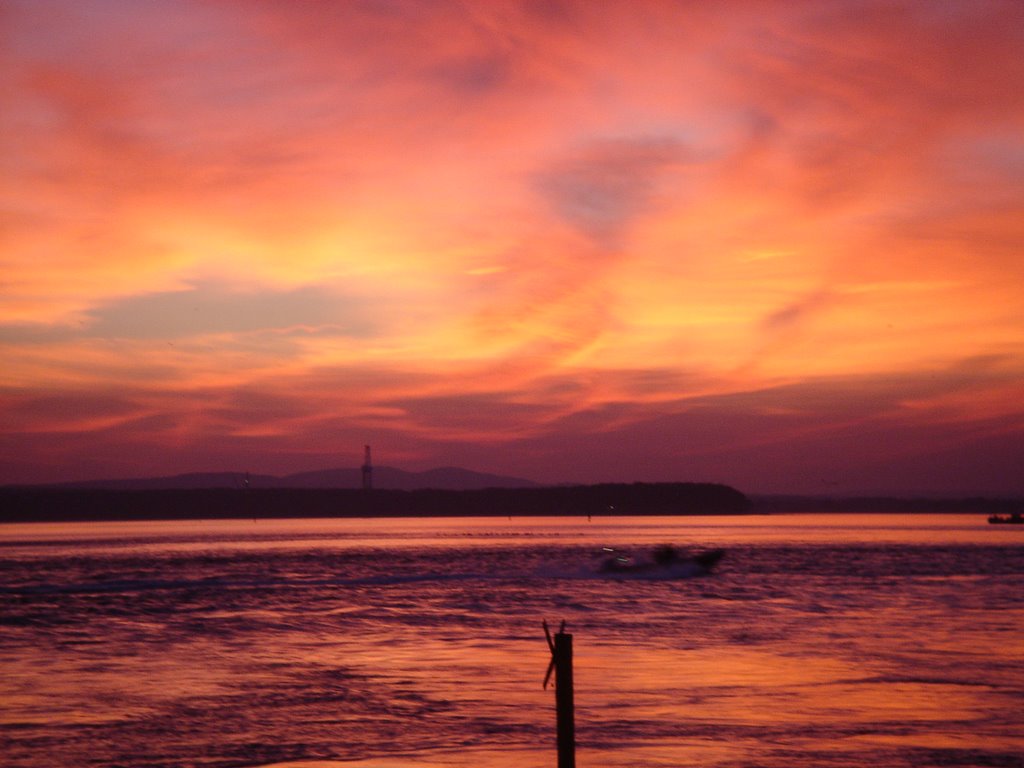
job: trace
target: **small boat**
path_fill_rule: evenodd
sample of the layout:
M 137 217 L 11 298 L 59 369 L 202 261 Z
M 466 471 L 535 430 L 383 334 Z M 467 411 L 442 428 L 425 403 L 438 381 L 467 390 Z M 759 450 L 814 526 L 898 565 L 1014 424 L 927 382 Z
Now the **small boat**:
M 681 555 L 677 549 L 670 545 L 662 545 L 654 550 L 650 559 L 641 559 L 606 548 L 606 552 L 613 553 L 601 564 L 600 573 L 620 579 L 665 580 L 690 578 L 709 574 L 725 554 L 723 549 L 714 549 L 688 556 Z
M 1024 516 L 1019 512 L 1015 512 L 1007 516 L 1002 516 L 994 514 L 988 517 L 988 522 L 991 524 L 1024 524 Z

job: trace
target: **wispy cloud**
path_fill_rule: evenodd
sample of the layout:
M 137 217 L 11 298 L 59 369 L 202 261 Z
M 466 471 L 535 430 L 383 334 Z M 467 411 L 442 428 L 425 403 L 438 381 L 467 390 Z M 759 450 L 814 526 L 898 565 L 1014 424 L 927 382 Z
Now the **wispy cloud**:
M 929 439 L 949 453 L 1012 449 L 1020 415 L 1008 393 L 1021 381 L 1024 190 L 1023 5 L 1002 0 L 932 3 L 811 1 L 780 4 L 437 2 L 277 3 L 82 2 L 12 0 L 0 12 L 0 142 L 0 390 L 9 405 L 2 458 L 12 477 L 105 471 L 95 456 L 107 455 L 111 471 L 175 452 L 181 470 L 245 454 L 264 464 L 313 461 L 378 434 L 409 460 L 456 464 L 458 455 L 545 479 L 612 476 L 642 440 L 660 478 L 700 472 L 753 483 L 778 471 L 754 468 L 759 449 L 773 462 L 814 460 L 826 474 L 825 446 L 837 443 L 866 468 L 881 434 L 920 463 Z M 953 374 L 962 360 L 996 360 L 966 377 Z M 587 456 L 585 471 L 562 457 Z
M 686 150 L 676 139 L 639 137 L 622 140 L 596 141 L 575 154 L 551 171 L 541 175 L 537 182 L 540 192 L 550 204 L 555 214 L 608 251 L 618 251 L 628 228 L 635 218 L 649 212 L 655 203 L 659 173 L 675 163 L 684 162 Z
M 87 312 L 89 320 L 85 329 L 88 334 L 100 337 L 140 339 L 174 339 L 197 335 L 235 334 L 271 330 L 283 331 L 298 328 L 315 330 L 327 327 L 333 334 L 363 337 L 372 334 L 369 309 L 362 299 L 356 300 L 319 286 L 311 286 L 290 290 L 275 290 L 236 288 L 216 283 L 200 283 L 183 290 L 140 295 L 125 298 Z

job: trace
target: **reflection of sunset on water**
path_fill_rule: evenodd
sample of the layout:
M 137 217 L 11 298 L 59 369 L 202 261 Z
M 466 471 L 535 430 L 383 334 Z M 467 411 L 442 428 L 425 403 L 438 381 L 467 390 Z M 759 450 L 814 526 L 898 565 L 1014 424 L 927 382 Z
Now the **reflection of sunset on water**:
M 926 764 L 1001 764 L 1024 748 L 1015 717 L 1024 691 L 1024 653 L 1016 639 L 1024 621 L 1022 548 L 1014 531 L 995 531 L 981 515 L 776 515 L 721 518 L 506 519 L 211 521 L 0 527 L 0 616 L 4 752 L 11 768 L 28 768 L 43 747 L 50 767 L 74 767 L 85 742 L 104 764 L 320 766 L 545 766 L 554 764 L 554 696 L 541 685 L 550 656 L 540 620 L 565 621 L 573 635 L 578 765 L 605 768 L 632 765 L 764 766 L 768 768 L 819 768 L 830 763 L 905 768 Z M 666 541 L 692 553 L 720 544 L 726 553 L 709 576 L 675 580 L 637 580 L 600 570 L 606 544 L 639 555 Z

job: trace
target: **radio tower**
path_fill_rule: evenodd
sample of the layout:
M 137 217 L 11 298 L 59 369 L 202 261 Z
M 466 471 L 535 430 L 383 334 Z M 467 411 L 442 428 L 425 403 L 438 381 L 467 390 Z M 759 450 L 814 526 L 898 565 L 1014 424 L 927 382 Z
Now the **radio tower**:
M 371 449 L 369 445 L 365 445 L 364 450 L 364 462 L 361 468 L 362 478 L 362 486 L 363 490 L 368 491 L 372 489 L 372 474 L 373 470 L 371 460 Z

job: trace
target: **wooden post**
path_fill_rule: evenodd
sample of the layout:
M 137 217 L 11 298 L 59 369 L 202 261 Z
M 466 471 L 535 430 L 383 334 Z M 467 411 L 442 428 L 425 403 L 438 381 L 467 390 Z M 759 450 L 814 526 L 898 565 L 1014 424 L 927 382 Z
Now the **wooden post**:
M 575 738 L 572 635 L 561 631 L 554 636 L 555 650 L 555 659 L 557 731 L 558 768 L 575 768 Z
M 575 768 L 575 732 L 572 635 L 565 632 L 565 624 L 563 620 L 560 630 L 554 637 L 553 642 L 545 620 L 543 625 L 552 654 L 551 662 L 544 683 L 545 689 L 553 669 L 555 673 L 556 697 L 556 716 L 558 768 Z

